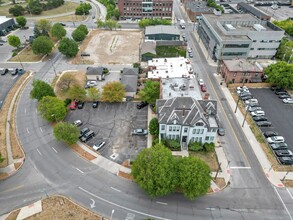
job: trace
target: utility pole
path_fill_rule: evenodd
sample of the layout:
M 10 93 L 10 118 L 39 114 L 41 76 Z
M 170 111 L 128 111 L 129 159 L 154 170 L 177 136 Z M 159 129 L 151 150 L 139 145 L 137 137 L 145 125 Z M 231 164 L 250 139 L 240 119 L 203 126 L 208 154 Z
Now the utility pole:
M 242 125 L 243 128 L 244 126 L 248 112 L 247 108 L 246 111 L 244 119 Z M 249 106 L 249 105 L 248 104 L 248 106 Z

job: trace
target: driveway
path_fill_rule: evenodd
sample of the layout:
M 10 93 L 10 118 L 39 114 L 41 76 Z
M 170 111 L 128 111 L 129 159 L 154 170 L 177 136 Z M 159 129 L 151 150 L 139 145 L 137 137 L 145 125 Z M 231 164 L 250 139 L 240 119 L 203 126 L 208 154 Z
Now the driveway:
M 147 146 L 147 138 L 140 136 L 132 136 L 131 131 L 136 128 L 147 128 L 147 108 L 145 108 L 138 110 L 135 102 L 111 103 L 102 103 L 102 101 L 96 109 L 92 108 L 91 103 L 86 103 L 82 110 L 78 109 L 69 112 L 67 119 L 70 123 L 78 119 L 82 120 L 83 124 L 80 128 L 88 127 L 96 133 L 96 136 L 87 142 L 86 144 L 91 147 L 97 142 L 104 140 L 106 142 L 105 146 L 99 150 L 99 153 L 106 158 L 111 159 L 110 155 L 116 154 L 117 156 L 114 161 L 120 164 L 127 159 L 134 159 L 139 152 Z
M 289 146 L 290 149 L 293 150 L 293 137 L 292 133 L 293 129 L 293 105 L 283 104 L 282 100 L 278 98 L 278 95 L 275 95 L 274 92 L 269 89 L 254 89 L 250 88 L 249 90 L 255 98 L 257 98 L 259 102 L 259 104 L 265 112 L 267 119 L 272 122 L 272 127 L 268 128 L 261 128 L 262 132 L 263 131 L 271 130 L 280 133 L 278 134 L 284 137 L 286 142 Z

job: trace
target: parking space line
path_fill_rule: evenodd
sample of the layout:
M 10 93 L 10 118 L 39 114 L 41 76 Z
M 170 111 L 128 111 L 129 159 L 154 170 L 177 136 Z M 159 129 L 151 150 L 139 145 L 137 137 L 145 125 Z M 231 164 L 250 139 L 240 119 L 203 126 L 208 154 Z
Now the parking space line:
M 28 128 L 26 128 L 28 135 L 30 133 Z
M 40 130 L 43 134 L 43 131 L 41 127 L 40 126 Z
M 291 215 L 284 202 L 280 195 L 275 186 L 273 187 L 280 200 L 283 205 L 283 206 L 285 209 L 290 218 L 290 220 L 293 220 L 292 216 Z
M 287 187 L 286 189 L 291 198 L 292 200 L 293 198 L 293 197 L 291 193 Z
M 118 192 L 120 192 L 122 191 L 113 187 L 109 187 L 112 189 Z
M 56 152 L 54 153 L 58 153 L 56 149 L 53 147 L 51 148 Z
M 84 174 L 84 172 L 78 168 L 75 168 L 76 170 L 83 174 Z
M 156 201 L 157 204 L 166 205 L 168 205 L 168 203 L 167 203 Z
M 41 157 L 42 155 L 41 153 L 38 148 L 37 151 L 40 155 Z

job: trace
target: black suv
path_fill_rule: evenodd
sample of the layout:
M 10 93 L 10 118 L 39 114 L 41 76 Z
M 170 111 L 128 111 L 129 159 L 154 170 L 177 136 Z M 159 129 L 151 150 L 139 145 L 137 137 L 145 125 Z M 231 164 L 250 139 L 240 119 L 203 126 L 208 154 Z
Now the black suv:
M 82 138 L 83 135 L 90 131 L 90 129 L 88 128 L 84 128 L 82 129 L 81 129 L 79 137 L 79 139 Z
M 81 141 L 84 142 L 88 141 L 90 139 L 95 136 L 95 135 L 94 131 L 91 130 L 86 133 L 81 137 Z
M 263 133 L 266 138 L 276 136 L 278 136 L 278 133 L 273 131 L 267 131 Z
M 139 102 L 141 103 L 137 104 L 137 109 L 141 109 L 148 105 L 148 103 L 146 102 Z
M 78 109 L 82 109 L 84 106 L 84 102 L 78 102 L 78 107 L 77 105 Z
M 98 101 L 94 101 L 92 105 L 93 108 L 97 108 L 99 103 Z

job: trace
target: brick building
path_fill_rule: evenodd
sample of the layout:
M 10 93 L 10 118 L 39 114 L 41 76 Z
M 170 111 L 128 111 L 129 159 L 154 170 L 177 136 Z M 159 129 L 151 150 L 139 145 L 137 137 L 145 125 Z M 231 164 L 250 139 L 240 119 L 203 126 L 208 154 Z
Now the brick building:
M 152 18 L 172 18 L 173 2 L 173 0 L 144 0 L 146 1 L 138 0 L 118 0 L 118 6 L 120 14 L 121 19 L 133 19 Z

